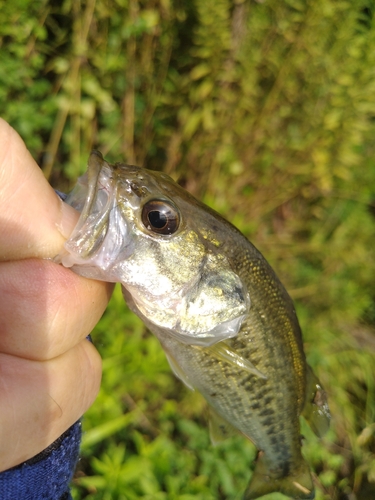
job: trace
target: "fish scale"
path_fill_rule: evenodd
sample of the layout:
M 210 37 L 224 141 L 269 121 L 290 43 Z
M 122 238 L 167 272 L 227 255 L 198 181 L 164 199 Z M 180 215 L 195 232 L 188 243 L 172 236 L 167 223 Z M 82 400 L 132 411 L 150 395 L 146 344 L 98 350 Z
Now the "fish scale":
M 299 428 L 296 424 L 297 414 L 294 418 L 288 411 L 288 422 L 283 432 L 280 428 L 279 421 L 280 417 L 270 407 L 264 408 L 263 401 L 264 395 L 271 392 L 262 386 L 268 382 L 261 380 L 256 381 L 254 376 L 252 391 L 245 391 L 248 397 L 245 401 L 238 372 L 223 363 L 220 371 L 218 370 L 214 359 L 206 355 L 197 356 L 193 349 L 182 345 L 177 345 L 177 341 L 172 340 L 173 344 L 169 341 L 162 341 L 163 348 L 168 352 L 172 351 L 184 371 L 198 373 L 197 378 L 190 374 L 190 379 L 195 387 L 204 395 L 209 403 L 223 418 L 227 419 L 237 427 L 261 449 L 268 452 L 273 457 L 270 461 L 273 469 L 278 470 L 284 467 L 286 455 L 291 455 L 285 452 L 286 448 L 283 444 L 285 432 L 288 436 L 289 449 L 294 444 L 299 442 Z M 283 394 L 278 399 L 274 398 L 273 400 L 280 414 L 288 408 Z M 212 389 L 214 386 L 217 395 L 214 399 L 207 391 L 207 387 Z M 211 372 L 213 366 L 215 371 L 215 381 L 213 386 Z M 270 436 L 277 436 L 277 442 L 271 442 Z M 301 457 L 298 452 L 295 457 L 296 461 L 300 461 Z M 255 408 L 253 402 L 260 406 Z M 202 378 L 202 371 L 206 376 Z M 263 415 L 264 411 L 267 411 L 267 415 Z M 261 386 L 257 391 L 257 385 Z M 299 450 L 299 445 L 295 448 Z
M 199 202 L 164 174 L 120 163 L 108 164 L 98 152 L 93 152 L 89 158 L 88 171 L 65 201 L 82 211 L 76 227 L 57 261 L 86 277 L 121 283 L 127 304 L 159 339 L 173 371 L 189 388 L 199 390 L 210 406 L 210 432 L 213 444 L 238 431 L 252 441 L 259 451 L 255 469 L 244 496 L 244 500 L 251 500 L 277 490 L 295 499 L 313 499 L 314 491 L 309 469 L 301 454 L 299 417 L 302 413 L 316 434 L 322 436 L 328 427 L 330 416 L 325 394 L 319 382 L 306 362 L 300 329 L 292 301 L 271 267 L 257 249 L 232 225 L 211 209 Z

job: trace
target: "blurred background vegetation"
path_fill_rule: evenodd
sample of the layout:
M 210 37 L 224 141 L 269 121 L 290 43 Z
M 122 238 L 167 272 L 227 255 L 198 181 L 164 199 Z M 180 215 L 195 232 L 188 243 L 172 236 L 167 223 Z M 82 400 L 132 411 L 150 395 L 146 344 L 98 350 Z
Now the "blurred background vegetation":
M 53 186 L 68 191 L 83 172 L 90 149 L 100 149 L 109 161 L 123 161 L 165 171 L 239 227 L 269 260 L 294 298 L 303 331 L 307 357 L 328 393 L 333 418 L 331 429 L 323 440 L 317 440 L 303 422 L 304 453 L 313 470 L 318 500 L 369 500 L 375 498 L 375 150 L 375 40 L 374 1 L 367 0 L 14 0 L 0 0 L 0 112 L 18 130 Z M 82 456 L 73 486 L 74 499 L 102 499 L 197 500 L 240 499 L 251 474 L 256 449 L 238 436 L 214 448 L 209 443 L 204 400 L 173 378 L 158 342 L 127 309 L 117 289 L 108 309 L 92 336 L 104 359 L 103 385 L 97 401 L 85 417 Z M 266 498 L 277 500 L 285 497 L 275 493 Z

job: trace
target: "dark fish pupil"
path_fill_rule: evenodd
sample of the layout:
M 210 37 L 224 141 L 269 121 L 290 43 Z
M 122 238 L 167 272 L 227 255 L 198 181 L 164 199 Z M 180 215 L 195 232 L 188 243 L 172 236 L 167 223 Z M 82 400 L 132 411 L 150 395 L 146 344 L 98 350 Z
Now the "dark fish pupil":
M 142 223 L 147 230 L 160 235 L 168 236 L 174 233 L 178 230 L 180 222 L 180 215 L 178 210 L 172 203 L 165 200 L 149 200 L 143 207 L 141 217 Z
M 148 217 L 150 223 L 152 227 L 159 229 L 161 229 L 165 227 L 168 221 L 168 219 L 166 215 L 159 211 L 153 211 L 149 212 Z

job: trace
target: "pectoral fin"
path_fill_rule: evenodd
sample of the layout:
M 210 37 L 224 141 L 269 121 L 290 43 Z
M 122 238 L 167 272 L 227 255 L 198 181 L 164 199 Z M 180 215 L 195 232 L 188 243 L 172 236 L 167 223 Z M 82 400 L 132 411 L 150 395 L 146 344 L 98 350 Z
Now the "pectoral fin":
M 206 352 L 221 361 L 225 362 L 249 372 L 253 374 L 262 379 L 267 379 L 267 376 L 257 369 L 250 361 L 239 354 L 237 352 L 224 342 L 220 342 L 211 346 L 202 348 Z M 201 347 L 194 347 L 199 349 Z
M 166 352 L 165 353 L 166 357 L 171 368 L 176 377 L 180 379 L 188 388 L 194 391 L 194 388 L 190 381 L 188 377 L 183 371 L 176 361 L 173 356 Z
M 214 446 L 226 439 L 235 435 L 239 435 L 239 431 L 233 426 L 219 415 L 212 407 L 209 407 L 209 430 L 211 442 Z
M 331 418 L 327 400 L 326 394 L 319 381 L 313 372 L 310 366 L 307 366 L 306 399 L 302 414 L 309 424 L 314 433 L 319 437 L 322 437 L 327 431 L 329 427 Z

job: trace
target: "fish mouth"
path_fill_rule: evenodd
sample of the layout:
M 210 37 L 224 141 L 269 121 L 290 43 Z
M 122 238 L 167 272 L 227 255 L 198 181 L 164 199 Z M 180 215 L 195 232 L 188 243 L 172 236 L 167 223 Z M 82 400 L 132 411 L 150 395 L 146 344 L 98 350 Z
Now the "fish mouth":
M 82 212 L 72 235 L 65 244 L 65 249 L 55 260 L 67 267 L 78 265 L 99 267 L 103 271 L 109 268 L 126 244 L 126 238 L 129 231 L 126 222 L 121 214 L 117 198 L 118 186 L 113 177 L 113 172 L 111 167 L 103 158 L 102 154 L 98 151 L 92 151 L 89 158 L 87 172 L 79 180 L 77 185 L 67 197 L 65 202 Z
M 80 254 L 82 258 L 90 258 L 97 249 L 102 243 L 107 233 L 109 215 L 113 207 L 113 199 L 116 198 L 116 185 L 114 185 L 110 170 L 101 153 L 97 151 L 92 151 L 88 160 L 87 179 L 87 186 L 86 201 L 82 209 L 80 220 L 75 229 L 80 232 Z

